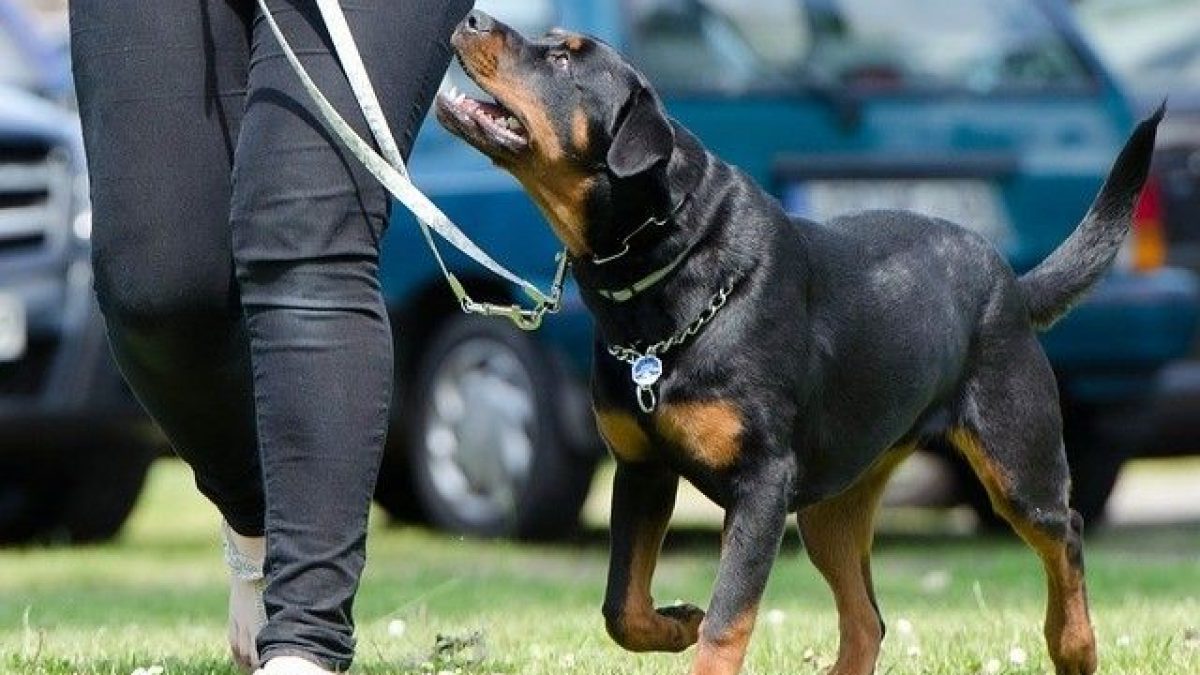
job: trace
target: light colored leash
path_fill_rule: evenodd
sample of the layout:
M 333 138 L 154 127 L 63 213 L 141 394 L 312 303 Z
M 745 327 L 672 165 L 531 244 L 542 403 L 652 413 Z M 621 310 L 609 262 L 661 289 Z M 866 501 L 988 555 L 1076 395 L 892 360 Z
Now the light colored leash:
M 568 261 L 565 250 L 558 254 L 556 271 L 549 295 L 502 266 L 481 249 L 413 184 L 386 120 L 338 0 L 315 0 L 333 42 L 334 49 L 383 156 L 378 153 L 355 132 L 317 87 L 287 41 L 264 0 L 257 0 L 259 7 L 292 67 L 319 111 L 326 125 L 374 177 L 399 201 L 414 214 L 425 238 L 445 278 L 464 312 L 506 318 L 523 330 L 536 330 L 546 314 L 557 312 L 560 308 Z M 459 280 L 447 267 L 431 233 L 431 229 L 460 251 L 496 275 L 522 288 L 535 304 L 533 308 L 477 302 L 470 297 Z

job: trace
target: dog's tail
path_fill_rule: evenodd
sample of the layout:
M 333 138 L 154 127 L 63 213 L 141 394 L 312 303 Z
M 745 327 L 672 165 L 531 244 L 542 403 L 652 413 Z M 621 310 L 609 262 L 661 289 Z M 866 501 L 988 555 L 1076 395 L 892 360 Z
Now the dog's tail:
M 1165 101 L 1157 111 L 1138 125 L 1117 158 L 1102 188 L 1085 217 L 1072 234 L 1039 265 L 1019 279 L 1033 323 L 1040 330 L 1047 329 L 1068 312 L 1111 266 L 1131 226 L 1133 211 L 1148 174 L 1158 126 L 1165 114 Z

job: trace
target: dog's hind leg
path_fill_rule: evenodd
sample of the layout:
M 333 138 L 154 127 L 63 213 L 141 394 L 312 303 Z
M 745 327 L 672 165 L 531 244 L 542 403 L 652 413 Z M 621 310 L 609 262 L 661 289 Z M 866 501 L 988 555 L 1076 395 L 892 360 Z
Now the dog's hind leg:
M 1023 335 L 998 344 L 986 345 L 977 369 L 965 387 L 961 426 L 948 432 L 948 439 L 966 458 L 988 492 L 992 506 L 1039 555 L 1047 575 L 1048 599 L 1044 630 L 1049 652 L 1058 675 L 1091 675 L 1097 668 L 1095 640 L 1089 616 L 1082 552 L 1082 520 L 1068 505 L 1069 472 L 1061 437 L 1062 426 L 1054 378 L 1047 361 L 1032 335 Z
M 807 555 L 827 581 L 833 593 L 839 620 L 839 647 L 837 661 L 827 675 L 870 675 L 874 670 L 885 628 L 875 595 L 871 575 L 870 556 L 875 516 L 886 484 L 896 466 L 912 451 L 913 447 L 893 448 L 849 489 L 834 497 L 803 509 L 797 516 Z

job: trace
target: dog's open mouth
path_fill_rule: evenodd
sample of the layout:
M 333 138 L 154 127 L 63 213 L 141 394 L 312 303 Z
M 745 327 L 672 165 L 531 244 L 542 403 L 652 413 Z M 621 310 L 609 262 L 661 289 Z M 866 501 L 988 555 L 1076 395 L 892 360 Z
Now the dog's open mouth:
M 515 155 L 529 146 L 528 132 L 517 116 L 497 101 L 487 101 L 471 98 L 452 86 L 440 92 L 437 102 L 438 119 L 448 129 L 484 152 L 506 151 Z

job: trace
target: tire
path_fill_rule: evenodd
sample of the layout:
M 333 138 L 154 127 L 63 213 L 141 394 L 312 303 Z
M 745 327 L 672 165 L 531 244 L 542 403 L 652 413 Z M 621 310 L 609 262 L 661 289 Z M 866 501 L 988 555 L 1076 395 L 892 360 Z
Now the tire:
M 0 464 L 0 544 L 53 543 L 94 543 L 109 540 L 118 533 L 131 512 L 141 491 L 148 468 L 156 453 L 156 445 L 134 429 L 93 431 L 26 441 L 24 445 L 36 444 L 38 454 L 3 449 L 4 460 Z
M 393 419 L 374 493 L 374 500 L 387 514 L 393 521 L 412 523 L 426 523 L 428 520 L 417 495 L 409 459 L 408 445 L 400 415 Z
M 564 389 L 570 385 L 554 359 L 529 335 L 500 320 L 461 315 L 450 320 L 434 334 L 418 364 L 416 378 L 406 396 L 405 435 L 414 493 L 430 523 L 439 528 L 479 536 L 546 540 L 563 538 L 577 529 L 580 510 L 589 490 L 598 454 L 571 443 Z

